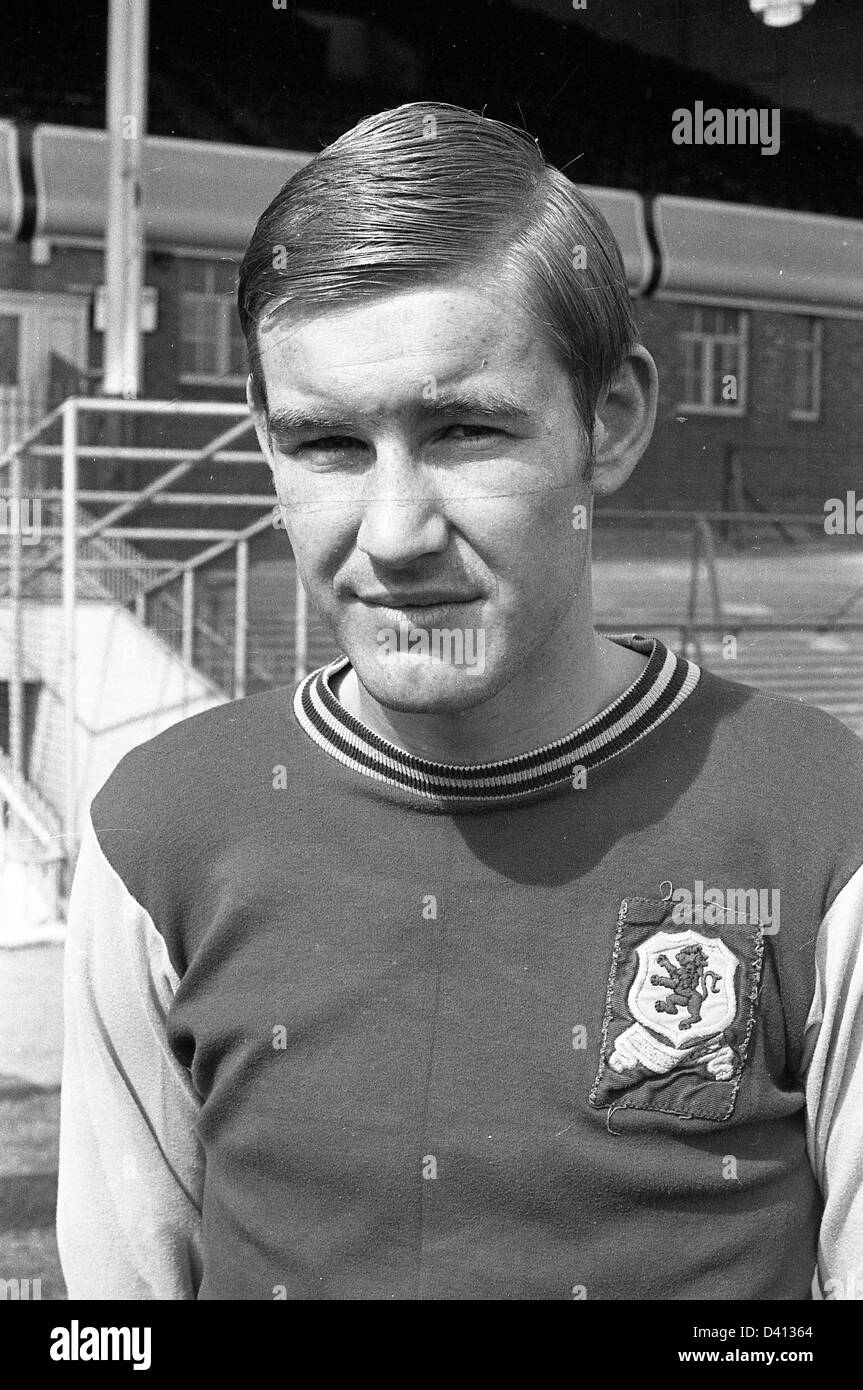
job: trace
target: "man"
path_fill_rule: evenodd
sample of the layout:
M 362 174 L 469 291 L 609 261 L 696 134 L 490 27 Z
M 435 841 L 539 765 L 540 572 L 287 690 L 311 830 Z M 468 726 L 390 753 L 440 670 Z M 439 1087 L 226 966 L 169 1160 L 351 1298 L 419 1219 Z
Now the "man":
M 824 714 L 714 677 L 649 638 L 597 636 L 591 619 L 590 503 L 624 484 L 650 439 L 658 397 L 655 366 L 636 334 L 619 253 L 604 219 L 520 132 L 452 106 L 419 103 L 369 118 L 318 155 L 288 183 L 260 219 L 240 272 L 239 307 L 250 351 L 249 400 L 301 579 L 345 655 L 299 684 L 205 712 L 132 751 L 96 797 L 77 872 L 69 928 L 59 1215 L 60 1249 L 71 1297 L 243 1299 L 807 1299 L 847 1295 L 863 1258 L 861 1017 L 863 906 L 863 748 Z

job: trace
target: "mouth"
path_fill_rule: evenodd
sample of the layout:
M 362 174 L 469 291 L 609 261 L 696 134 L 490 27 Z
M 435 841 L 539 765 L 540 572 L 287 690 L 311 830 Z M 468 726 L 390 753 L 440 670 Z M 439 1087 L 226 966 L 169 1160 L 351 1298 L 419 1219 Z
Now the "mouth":
M 482 601 L 478 598 L 429 597 L 422 599 L 412 598 L 360 600 L 363 605 L 376 615 L 381 624 L 396 627 L 403 625 L 414 627 L 462 627 L 476 625 L 471 623 L 472 611 L 478 609 Z

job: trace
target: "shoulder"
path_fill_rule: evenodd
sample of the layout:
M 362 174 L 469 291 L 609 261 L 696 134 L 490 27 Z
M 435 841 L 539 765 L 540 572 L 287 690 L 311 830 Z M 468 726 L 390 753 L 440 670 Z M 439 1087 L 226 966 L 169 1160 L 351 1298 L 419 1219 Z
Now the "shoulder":
M 794 847 L 800 873 L 816 861 L 827 870 L 829 899 L 863 863 L 863 741 L 835 717 L 801 700 L 774 695 L 702 670 L 689 715 L 695 740 L 703 748 L 706 777 L 699 782 L 707 802 L 725 801 L 732 809 L 741 834 L 754 833 Z
M 146 831 L 150 840 L 182 839 L 192 824 L 204 833 L 209 822 L 224 820 L 227 807 L 235 818 L 266 795 L 272 785 L 275 765 L 295 769 L 303 754 L 303 737 L 292 711 L 293 688 L 279 687 L 263 693 L 213 707 L 174 724 L 152 738 L 134 747 L 122 758 L 94 798 L 91 809 L 92 824 L 104 850 L 117 842 L 117 834 Z
M 851 780 L 863 770 L 863 741 L 838 719 L 801 699 L 777 695 L 702 669 L 697 690 L 701 707 L 714 713 L 729 737 L 757 761 L 759 766 L 775 765 L 780 772 L 814 778 L 831 774 L 841 781 Z

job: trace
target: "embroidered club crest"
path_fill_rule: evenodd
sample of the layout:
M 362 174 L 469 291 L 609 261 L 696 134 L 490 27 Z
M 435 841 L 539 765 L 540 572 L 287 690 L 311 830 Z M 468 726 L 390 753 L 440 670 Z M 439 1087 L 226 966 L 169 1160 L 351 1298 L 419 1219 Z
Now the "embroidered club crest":
M 738 1007 L 734 986 L 739 964 L 722 941 L 690 930 L 680 933 L 659 931 L 636 948 L 639 969 L 626 1001 L 635 1024 L 617 1039 L 616 1047 L 608 1062 L 619 1072 L 630 1070 L 635 1059 L 653 1071 L 666 1072 L 693 1053 L 702 1039 L 718 1037 L 733 1020 Z M 734 1062 L 729 1047 L 711 1051 L 707 1069 L 721 1080 L 730 1077 Z M 651 1035 L 658 1034 L 668 1045 L 664 1046 Z
M 723 1118 L 713 1111 L 729 1100 L 703 1083 L 732 1083 L 736 1092 L 751 1027 L 763 946 L 759 924 L 733 922 L 705 930 L 676 927 L 663 901 L 638 899 L 622 903 L 603 1032 L 603 1056 L 591 1097 L 593 1105 L 606 1104 L 619 1097 L 621 1103 L 643 1109 L 660 1108 L 688 1115 L 690 1099 L 698 1095 L 699 1113 L 708 1118 Z

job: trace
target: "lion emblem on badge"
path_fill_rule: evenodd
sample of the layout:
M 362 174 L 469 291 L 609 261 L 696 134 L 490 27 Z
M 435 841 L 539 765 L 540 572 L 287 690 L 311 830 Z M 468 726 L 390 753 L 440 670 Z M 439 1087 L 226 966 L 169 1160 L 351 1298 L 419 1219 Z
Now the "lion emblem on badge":
M 665 999 L 657 999 L 654 1004 L 656 1012 L 677 1015 L 678 1008 L 686 1008 L 688 1017 L 678 1021 L 678 1030 L 685 1031 L 701 1020 L 701 1008 L 710 993 L 719 993 L 722 976 L 715 971 L 707 969 L 709 959 L 700 944 L 692 944 L 677 950 L 674 963 L 665 952 L 657 956 L 657 963 L 668 973 L 664 975 L 651 974 L 650 981 L 652 986 L 670 990 Z
M 616 1036 L 608 1057 L 610 1069 L 622 1075 L 641 1068 L 658 1075 L 684 1065 L 700 1065 L 716 1080 L 730 1080 L 739 1059 L 725 1036 L 738 1011 L 737 978 L 741 967 L 738 959 L 719 935 L 709 935 L 692 929 L 671 931 L 662 927 L 635 947 L 637 966 L 626 1000 L 630 1023 Z

